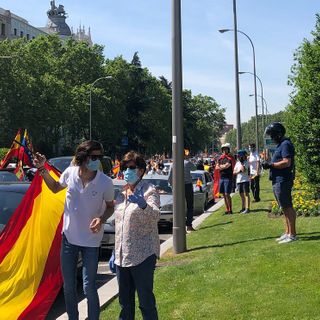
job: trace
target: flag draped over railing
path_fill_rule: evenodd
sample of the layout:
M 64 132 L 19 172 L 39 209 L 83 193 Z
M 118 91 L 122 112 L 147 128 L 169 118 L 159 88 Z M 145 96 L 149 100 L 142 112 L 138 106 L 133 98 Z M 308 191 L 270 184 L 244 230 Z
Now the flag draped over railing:
M 25 196 L 4 229 L 0 236 L 0 314 L 2 320 L 28 319 L 37 320 L 45 318 L 62 285 L 62 278 L 60 270 L 60 253 L 62 220 L 65 197 L 65 190 L 54 195 L 47 187 L 41 176 L 37 173 Z M 47 164 L 46 168 L 50 171 L 50 175 L 57 181 L 59 177 L 59 173 Z

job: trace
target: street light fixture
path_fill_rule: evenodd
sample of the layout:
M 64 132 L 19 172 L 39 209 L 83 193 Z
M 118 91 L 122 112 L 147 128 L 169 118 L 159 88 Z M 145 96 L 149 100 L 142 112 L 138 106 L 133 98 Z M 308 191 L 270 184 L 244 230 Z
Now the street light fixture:
M 270 112 L 269 112 L 266 100 L 262 95 L 258 95 L 259 98 L 260 96 L 262 100 L 260 101 L 262 101 L 264 105 L 265 115 L 265 120 L 267 121 L 265 121 L 267 124 L 268 120 L 267 115 L 269 114 L 270 116 Z M 248 95 L 251 97 L 252 97 L 255 95 L 253 94 Z M 263 129 L 265 129 L 264 127 Z
M 89 138 L 91 141 L 92 137 L 92 105 L 92 89 L 96 83 L 100 80 L 105 79 L 111 79 L 114 77 L 110 76 L 105 76 L 97 79 L 92 83 L 91 82 L 90 89 L 90 94 L 89 111 Z
M 240 30 L 232 29 L 220 29 L 219 32 L 222 33 L 228 32 L 231 31 L 238 32 L 244 35 L 249 41 L 252 47 L 253 53 L 253 66 L 254 82 L 255 102 L 255 108 L 256 126 L 255 130 L 256 132 L 256 144 L 257 150 L 259 150 L 258 127 L 258 114 L 257 97 L 256 78 L 256 65 L 255 52 L 255 48 L 251 39 L 246 33 Z
M 244 72 L 240 71 L 239 74 L 250 74 L 254 76 L 259 80 L 261 89 L 261 93 L 260 98 L 261 96 L 262 113 L 262 122 L 263 120 L 262 124 L 264 130 L 265 127 L 264 118 L 265 113 L 263 112 L 265 111 L 264 106 L 264 91 L 262 82 L 258 75 L 254 75 L 254 73 L 246 71 Z

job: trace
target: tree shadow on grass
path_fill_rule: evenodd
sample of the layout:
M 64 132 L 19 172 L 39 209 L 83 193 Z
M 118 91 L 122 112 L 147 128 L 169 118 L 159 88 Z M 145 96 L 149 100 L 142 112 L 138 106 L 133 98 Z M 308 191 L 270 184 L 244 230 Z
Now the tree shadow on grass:
M 299 233 L 298 236 L 301 241 L 316 241 L 320 240 L 320 233 L 318 232 L 314 232 L 310 233 Z
M 200 231 L 205 229 L 212 228 L 219 226 L 224 225 L 225 225 L 233 223 L 233 221 L 228 221 L 226 222 L 220 223 L 212 225 L 202 227 L 197 230 Z
M 239 244 L 251 242 L 258 241 L 273 239 L 277 238 L 275 237 L 264 237 L 262 238 L 250 239 L 246 240 L 229 243 L 221 244 L 208 245 L 197 247 L 193 247 L 195 248 L 188 249 L 188 252 L 196 251 L 211 248 L 219 248 L 231 246 Z
M 258 209 L 250 209 L 251 214 L 252 213 L 265 212 L 270 212 L 270 209 L 260 208 Z

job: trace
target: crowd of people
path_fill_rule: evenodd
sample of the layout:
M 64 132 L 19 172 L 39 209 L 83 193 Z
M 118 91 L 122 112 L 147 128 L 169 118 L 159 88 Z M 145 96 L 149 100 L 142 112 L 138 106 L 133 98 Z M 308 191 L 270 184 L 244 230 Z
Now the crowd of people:
M 101 143 L 91 140 L 82 143 L 76 148 L 73 164 L 63 172 L 58 182 L 53 179 L 46 167 L 46 156 L 36 153 L 34 163 L 49 189 L 55 193 L 67 188 L 62 232 L 61 261 L 66 309 L 70 320 L 79 319 L 77 300 L 76 275 L 78 256 L 81 251 L 83 263 L 83 286 L 88 306 L 88 316 L 90 320 L 99 319 L 100 307 L 96 284 L 99 248 L 103 233 L 102 225 L 114 211 L 115 217 L 115 241 L 114 260 L 119 288 L 119 301 L 121 308 L 119 319 L 126 320 L 135 318 L 135 294 L 137 293 L 143 319 L 157 320 L 158 316 L 155 296 L 153 292 L 154 274 L 157 259 L 160 254 L 160 245 L 158 231 L 158 223 L 160 216 L 160 196 L 153 185 L 142 179 L 145 174 L 169 174 L 168 180 L 172 185 L 172 168 L 165 170 L 165 159 L 161 156 L 156 156 L 147 161 L 139 154 L 133 151 L 126 153 L 122 159 L 118 161 L 118 176 L 126 180 L 126 184 L 115 200 L 112 180 L 100 170 L 103 151 Z M 290 140 L 285 137 L 285 129 L 281 123 L 273 123 L 267 127 L 266 132 L 278 145 L 270 162 L 266 161 L 261 162 L 253 142 L 248 146 L 249 154 L 244 150 L 238 150 L 235 157 L 230 154 L 230 144 L 226 143 L 221 146 L 221 154 L 211 161 L 199 159 L 191 161 L 189 154 L 185 152 L 184 167 L 184 189 L 187 203 L 186 232 L 196 231 L 192 228 L 193 212 L 193 187 L 190 172 L 196 169 L 207 170 L 219 184 L 219 193 L 223 195 L 226 210 L 225 214 L 233 214 L 231 194 L 235 189 L 234 180 L 241 199 L 242 206 L 241 213 L 250 213 L 250 187 L 255 202 L 260 202 L 260 187 L 259 183 L 261 168 L 270 169 L 270 173 L 274 194 L 283 211 L 285 219 L 286 232 L 276 240 L 280 243 L 287 243 L 297 240 L 295 225 L 295 212 L 292 206 L 291 192 L 294 176 L 294 148 Z

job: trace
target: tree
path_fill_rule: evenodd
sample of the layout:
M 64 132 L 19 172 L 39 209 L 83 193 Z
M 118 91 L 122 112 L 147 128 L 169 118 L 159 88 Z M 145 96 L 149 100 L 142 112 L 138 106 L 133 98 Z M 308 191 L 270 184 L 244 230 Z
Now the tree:
M 287 109 L 288 115 L 287 128 L 295 146 L 297 154 L 297 163 L 302 173 L 310 183 L 316 186 L 319 197 L 320 189 L 320 118 L 320 15 L 317 13 L 315 29 L 312 33 L 313 39 L 310 40 L 304 39 L 301 45 L 296 51 L 294 55 L 294 63 L 291 69 L 291 74 L 289 77 L 289 83 L 293 88 L 291 95 L 291 102 Z

